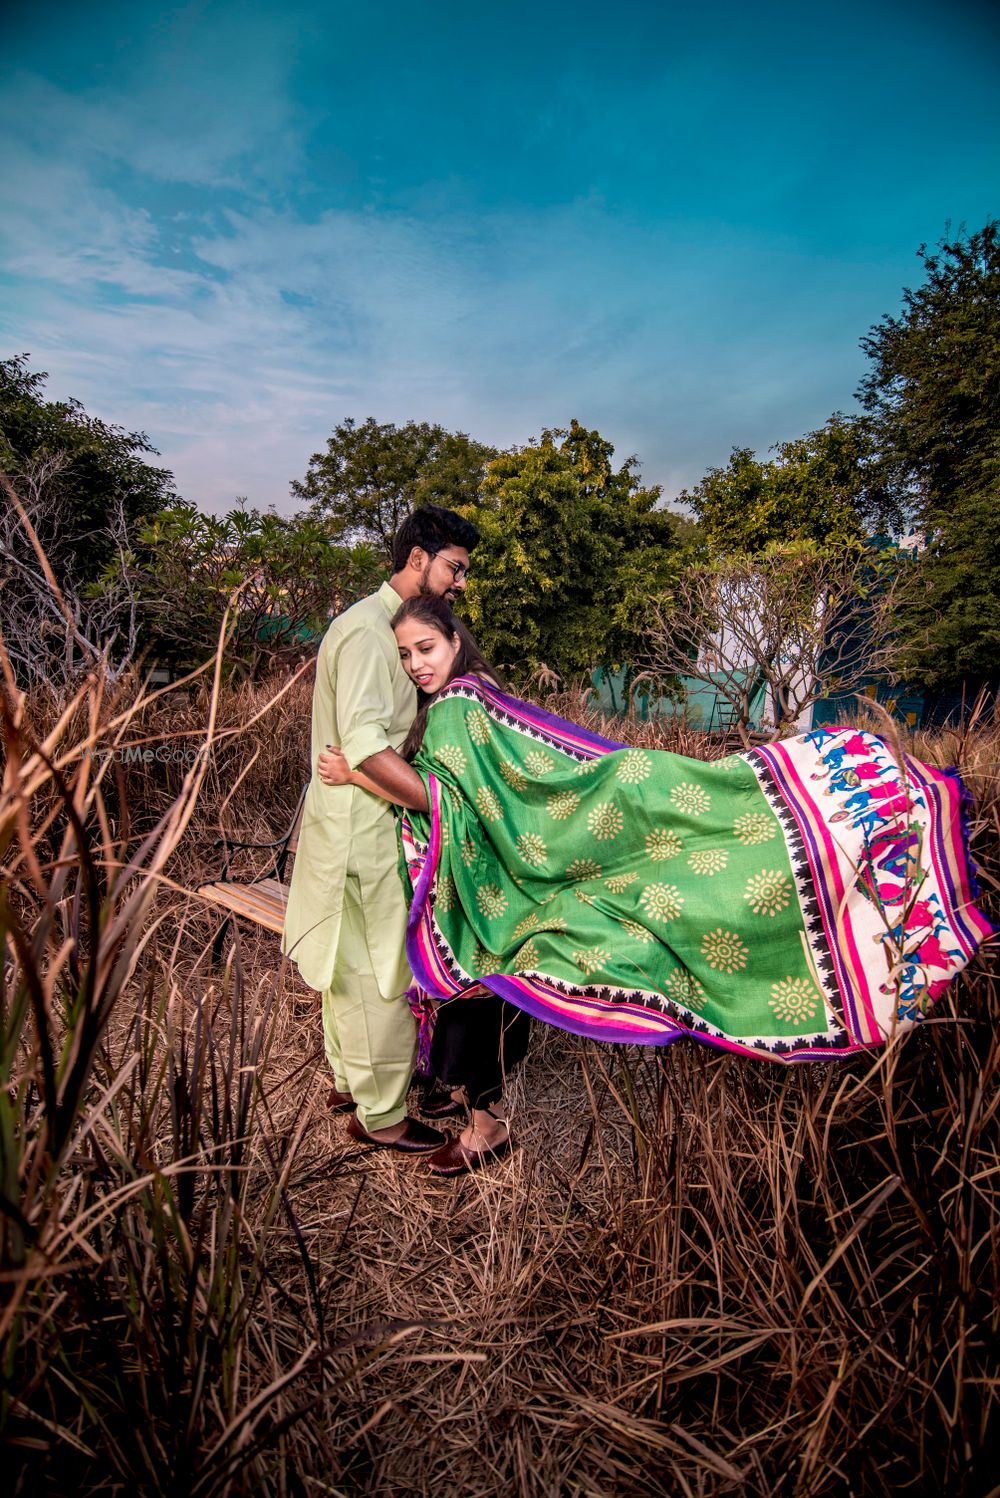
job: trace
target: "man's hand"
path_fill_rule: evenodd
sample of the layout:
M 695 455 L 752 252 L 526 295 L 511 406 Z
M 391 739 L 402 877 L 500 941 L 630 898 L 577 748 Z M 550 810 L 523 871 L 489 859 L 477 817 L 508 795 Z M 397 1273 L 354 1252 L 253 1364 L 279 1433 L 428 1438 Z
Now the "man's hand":
M 352 771 L 339 746 L 327 745 L 325 751 L 318 756 L 317 772 L 322 783 L 328 786 L 337 786 L 353 784 Z
M 322 783 L 328 786 L 352 785 L 386 800 L 408 808 L 426 811 L 429 807 L 423 783 L 412 767 L 391 748 L 380 751 L 363 762 L 365 768 L 352 771 L 339 746 L 327 745 L 317 760 L 317 773 Z
M 391 748 L 386 748 L 366 759 L 355 775 L 355 784 L 360 784 L 386 799 L 404 807 L 424 811 L 428 810 L 427 794 L 423 782 L 412 766 Z

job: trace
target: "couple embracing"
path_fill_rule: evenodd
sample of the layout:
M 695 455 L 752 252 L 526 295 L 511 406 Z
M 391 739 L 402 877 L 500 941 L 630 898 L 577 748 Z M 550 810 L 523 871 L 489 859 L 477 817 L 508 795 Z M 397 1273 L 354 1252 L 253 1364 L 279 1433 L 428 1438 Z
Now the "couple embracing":
M 347 1127 L 360 1142 L 429 1157 L 432 1171 L 458 1175 L 509 1147 L 506 1122 L 493 1110 L 502 1097 L 502 1073 L 526 1054 L 528 1016 L 488 993 L 435 1026 L 432 1061 L 437 1076 L 452 1084 L 424 1094 L 423 1112 L 434 1118 L 463 1115 L 468 1101 L 472 1116 L 457 1141 L 406 1112 L 417 1052 L 418 1024 L 409 998 L 414 983 L 406 952 L 408 907 L 401 871 L 394 807 L 428 807 L 423 781 L 406 759 L 425 700 L 447 680 L 456 655 L 448 649 L 448 671 L 442 669 L 443 634 L 427 624 L 417 615 L 392 624 L 407 609 L 428 601 L 451 623 L 451 606 L 465 589 L 478 532 L 471 523 L 445 507 L 425 506 L 403 521 L 393 540 L 391 577 L 377 591 L 335 619 L 320 645 L 313 702 L 311 759 L 313 774 L 306 794 L 282 947 L 294 959 L 305 982 L 321 992 L 325 1054 L 333 1074 L 331 1107 L 354 1114 Z M 465 630 L 463 667 L 486 669 Z
M 775 1061 L 816 1060 L 872 1047 L 919 1023 L 992 929 L 973 904 L 977 892 L 965 842 L 964 790 L 957 777 L 900 754 L 879 736 L 854 729 L 820 729 L 712 762 L 620 745 L 506 694 L 450 606 L 464 589 L 478 532 L 455 513 L 431 506 L 408 517 L 395 537 L 392 577 L 380 590 L 335 620 L 320 649 L 313 713 L 312 765 L 284 939 L 306 982 L 323 992 L 324 1033 L 336 1105 L 357 1110 L 347 1127 L 359 1141 L 426 1156 L 433 1172 L 456 1175 L 505 1154 L 511 1142 L 499 1103 L 504 1071 L 524 1056 L 529 1016 L 599 1040 L 665 1045 L 684 1035 L 715 1048 Z M 438 1003 L 431 1068 L 473 1110 L 461 1135 L 450 1140 L 405 1112 L 417 1031 L 405 994 L 414 986 Z M 440 1116 L 460 1106 L 443 1087 L 429 1107 Z

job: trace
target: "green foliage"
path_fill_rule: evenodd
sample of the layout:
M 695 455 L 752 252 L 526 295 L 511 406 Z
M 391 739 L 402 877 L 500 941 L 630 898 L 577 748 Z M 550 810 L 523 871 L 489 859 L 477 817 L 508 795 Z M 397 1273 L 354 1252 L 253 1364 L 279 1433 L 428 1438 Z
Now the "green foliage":
M 983 682 L 996 681 L 1000 656 L 1000 527 L 998 523 L 998 483 L 976 493 L 963 495 L 947 523 L 939 527 L 926 550 L 918 558 L 904 598 L 904 630 L 903 673 L 908 679 L 933 687 L 947 687 L 964 681 L 974 688 Z
M 378 551 L 363 543 L 350 548 L 331 545 L 324 523 L 313 515 L 282 516 L 249 508 L 233 510 L 223 517 L 206 516 L 190 505 L 177 505 L 152 518 L 140 531 L 139 554 L 125 561 L 138 575 L 148 640 L 163 663 L 185 668 L 200 662 L 214 649 L 225 610 L 237 594 L 235 624 L 229 654 L 254 675 L 260 667 L 291 659 L 308 650 L 330 617 L 376 587 L 384 575 Z
M 487 462 L 494 452 L 463 433 L 450 433 L 437 424 L 408 422 L 403 427 L 378 423 L 370 416 L 360 426 L 350 417 L 336 427 L 327 442 L 326 452 L 312 454 L 305 481 L 291 483 L 292 493 L 311 504 L 316 514 L 325 518 L 332 537 L 341 543 L 367 542 L 381 549 L 388 562 L 393 534 L 413 508 L 423 503 L 441 504 L 454 509 L 474 502 Z
M 565 676 L 635 656 L 650 601 L 675 574 L 678 553 L 671 514 L 655 508 L 660 489 L 642 487 L 632 458 L 615 471 L 612 444 L 573 420 L 569 431 L 545 430 L 537 443 L 499 456 L 488 467 L 479 504 L 466 512 L 481 531 L 465 612 L 484 650 L 500 663 L 514 663 L 518 670 L 543 664 Z
M 862 342 L 873 366 L 859 393 L 866 407 L 886 490 L 922 533 L 927 544 L 905 624 L 915 643 L 909 653 L 910 671 L 932 684 L 997 680 L 998 580 L 997 521 L 1000 508 L 1000 225 L 990 220 L 980 232 L 943 241 L 933 253 L 920 248 L 927 279 L 916 291 L 905 290 L 901 316 L 884 318 Z
M 956 497 L 978 493 L 986 479 L 995 484 L 1000 443 L 1000 224 L 990 220 L 979 233 L 942 241 L 935 253 L 919 249 L 927 280 L 916 290 L 903 290 L 903 313 L 897 318 L 886 316 L 861 342 L 873 366 L 858 390 L 869 416 L 886 485 L 909 519 L 930 535 L 947 523 Z
M 776 458 L 760 462 L 748 448 L 734 448 L 727 468 L 712 468 L 694 489 L 679 496 L 700 520 L 704 541 L 713 552 L 755 554 L 773 543 L 800 540 L 834 545 L 859 539 L 864 532 L 870 505 L 867 468 L 871 449 L 862 425 L 836 413 L 822 428 L 803 437 L 775 446 Z
M 0 361 L 0 467 L 19 491 L 30 490 L 38 474 L 46 472 L 45 492 L 32 508 L 34 524 L 58 574 L 75 584 L 92 580 L 115 551 L 115 527 L 120 531 L 169 504 L 175 496 L 172 474 L 149 465 L 144 458 L 156 452 L 143 432 L 129 432 L 88 415 L 79 401 L 45 402 L 44 397 L 45 372 L 29 372 L 26 355 Z

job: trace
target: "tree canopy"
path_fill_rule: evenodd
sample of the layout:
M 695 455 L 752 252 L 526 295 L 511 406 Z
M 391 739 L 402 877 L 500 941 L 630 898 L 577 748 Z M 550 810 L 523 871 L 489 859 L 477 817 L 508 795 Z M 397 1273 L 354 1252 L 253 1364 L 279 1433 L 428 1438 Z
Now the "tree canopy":
M 902 314 L 884 317 L 861 341 L 872 366 L 857 392 L 866 409 L 886 487 L 907 518 L 930 535 L 946 522 L 956 496 L 978 493 L 985 480 L 995 482 L 1000 439 L 1000 224 L 990 220 L 980 232 L 943 241 L 933 252 L 923 245 L 918 252 L 927 279 L 916 290 L 904 289 Z
M 695 488 L 679 496 L 699 519 L 703 541 L 711 552 L 756 555 L 774 542 L 805 541 L 833 545 L 861 538 L 870 512 L 867 468 L 870 458 L 870 441 L 860 423 L 835 413 L 821 429 L 775 447 L 773 460 L 758 460 L 750 449 L 734 448 L 726 468 L 712 468 Z
M 191 505 L 176 505 L 150 518 L 140 529 L 136 553 L 123 562 L 139 598 L 144 638 L 153 644 L 160 663 L 188 670 L 213 652 L 226 609 L 232 608 L 229 656 L 253 675 L 262 666 L 293 659 L 313 647 L 332 616 L 378 586 L 383 574 L 377 549 L 362 543 L 352 549 L 331 545 L 322 523 L 308 513 L 286 517 L 248 507 L 238 508 L 220 517 L 207 516 Z
M 990 220 L 979 232 L 944 240 L 934 251 L 919 249 L 926 280 L 915 290 L 904 290 L 901 315 L 883 318 L 861 342 L 872 364 L 860 390 L 886 491 L 922 534 L 926 548 L 917 569 L 904 627 L 911 640 L 907 663 L 912 674 L 932 684 L 997 681 L 1000 639 L 998 517 L 1000 513 L 1000 224 Z
M 612 444 L 574 420 L 568 430 L 545 430 L 535 444 L 497 456 L 486 471 L 479 503 L 465 512 L 482 531 L 464 611 L 484 650 L 500 663 L 516 663 L 518 667 L 544 664 L 563 675 L 584 672 L 595 664 L 634 659 L 650 601 L 675 573 L 677 551 L 671 514 L 656 507 L 661 490 L 642 486 L 633 457 L 615 469 Z
M 1000 677 L 1000 473 L 980 491 L 957 496 L 953 513 L 933 532 L 929 544 L 909 573 L 908 586 L 902 598 L 902 669 L 909 680 L 937 688 L 955 688 L 964 683 L 974 692 L 983 685 L 995 685 Z
M 88 415 L 78 400 L 51 402 L 44 400 L 45 373 L 29 371 L 27 354 L 0 362 L 0 465 L 32 513 L 32 520 L 58 576 L 74 585 L 93 581 L 125 539 L 130 526 L 176 500 L 172 474 L 148 464 L 145 457 L 157 454 L 144 433 L 127 431 Z
M 379 424 L 371 416 L 359 425 L 352 417 L 340 423 L 328 439 L 325 452 L 312 454 L 305 480 L 292 482 L 291 492 L 311 505 L 315 513 L 326 520 L 331 538 L 341 543 L 368 542 L 378 547 L 388 560 L 392 537 L 402 520 L 420 503 L 437 503 L 455 509 L 474 503 L 486 466 L 494 451 L 464 434 L 447 432 L 442 426 L 409 421 L 405 425 Z
M 0 505 L 0 595 L 7 584 L 4 623 L 22 670 L 45 673 L 57 647 L 35 663 L 40 633 L 56 641 L 68 677 L 112 640 L 123 661 L 144 643 L 177 659 L 208 646 L 232 586 L 242 588 L 238 650 L 257 660 L 262 638 L 280 655 L 389 565 L 391 539 L 402 519 L 423 502 L 441 503 L 465 513 L 482 531 L 465 608 L 486 652 L 519 670 L 543 663 L 564 676 L 639 659 L 654 600 L 669 600 L 686 566 L 766 558 L 776 546 L 811 547 L 826 561 L 858 554 L 879 530 L 917 527 L 922 546 L 903 568 L 898 617 L 907 679 L 940 687 L 998 682 L 1000 633 L 1000 224 L 991 220 L 976 233 L 960 232 L 918 252 L 924 279 L 861 340 L 870 365 L 859 390 L 860 416 L 834 415 L 819 429 L 776 445 L 763 460 L 742 446 L 682 496 L 694 522 L 661 508 L 659 488 L 643 485 L 634 457 L 616 466 L 612 444 L 577 421 L 503 454 L 438 424 L 342 420 L 291 490 L 307 507 L 287 521 L 270 512 L 236 511 L 216 521 L 178 502 L 171 474 L 147 461 L 156 454 L 147 437 L 90 417 L 78 401 L 46 401 L 46 374 L 30 370 L 27 355 L 0 361 L 0 460 L 49 556 L 57 586 L 41 568 L 16 504 Z

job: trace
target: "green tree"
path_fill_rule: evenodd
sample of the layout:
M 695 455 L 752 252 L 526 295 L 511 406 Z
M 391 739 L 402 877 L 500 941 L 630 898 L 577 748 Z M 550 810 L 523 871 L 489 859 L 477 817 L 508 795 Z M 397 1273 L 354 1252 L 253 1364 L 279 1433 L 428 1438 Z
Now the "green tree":
M 404 425 L 379 424 L 371 416 L 359 425 L 350 417 L 338 425 L 328 440 L 325 452 L 312 454 L 305 480 L 291 483 L 292 494 L 310 504 L 317 515 L 326 519 L 332 539 L 346 544 L 364 540 L 380 548 L 388 562 L 392 537 L 401 521 L 420 503 L 437 503 L 456 509 L 474 502 L 487 464 L 495 452 L 462 433 L 450 433 L 439 425 L 409 422 Z
M 934 688 L 950 688 L 965 683 L 973 694 L 979 687 L 997 683 L 1000 656 L 1000 477 L 976 493 L 964 493 L 947 520 L 935 529 L 930 541 L 911 569 L 901 608 L 903 646 L 900 665 L 906 678 Z
M 385 576 L 379 550 L 363 542 L 351 548 L 331 545 L 324 523 L 308 513 L 286 517 L 250 508 L 237 508 L 222 517 L 206 516 L 191 505 L 176 505 L 151 518 L 140 530 L 136 553 L 123 561 L 138 590 L 145 640 L 161 663 L 183 670 L 200 663 L 214 650 L 226 608 L 234 607 L 228 657 L 250 674 L 296 657 L 311 648 L 331 617 L 374 589 Z M 110 586 L 116 582 L 113 572 L 105 578 Z
M 997 582 L 998 571 L 997 524 L 1000 502 L 1000 225 L 991 219 L 978 233 L 943 240 L 935 251 L 920 247 L 926 280 L 915 290 L 904 289 L 901 315 L 883 318 L 861 342 L 872 366 L 859 391 L 878 453 L 883 485 L 901 512 L 922 533 L 926 548 L 921 558 L 906 619 L 914 643 L 908 653 L 908 668 L 930 683 L 996 681 L 998 652 Z
M 859 540 L 872 516 L 873 500 L 870 482 L 871 444 L 862 423 L 835 413 L 821 429 L 774 447 L 775 457 L 762 462 L 748 449 L 735 447 L 726 468 L 712 468 L 692 491 L 684 491 L 680 497 L 698 518 L 705 543 L 712 553 L 753 555 L 778 542 L 809 541 L 828 546 Z
M 651 600 L 676 572 L 678 553 L 671 514 L 656 507 L 661 490 L 642 487 L 633 457 L 615 470 L 612 444 L 574 420 L 568 430 L 545 430 L 537 443 L 500 455 L 488 467 L 478 504 L 465 512 L 482 531 L 464 612 L 487 654 L 520 670 L 543 664 L 563 675 L 584 672 L 593 666 L 634 660 Z
M 176 499 L 172 474 L 144 461 L 156 452 L 143 432 L 129 432 L 88 415 L 78 400 L 49 402 L 44 399 L 45 373 L 29 371 L 27 354 L 0 362 L 0 465 L 25 503 L 59 581 L 75 587 L 91 582 L 126 541 L 131 526 Z

